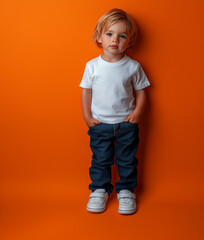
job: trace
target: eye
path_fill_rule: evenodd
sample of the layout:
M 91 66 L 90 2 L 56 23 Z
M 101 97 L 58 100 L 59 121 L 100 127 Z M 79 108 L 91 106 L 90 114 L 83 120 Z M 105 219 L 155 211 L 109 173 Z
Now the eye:
M 125 39 L 127 38 L 126 35 L 120 35 L 120 38 Z
M 106 33 L 107 36 L 112 36 L 112 33 L 108 33 L 110 32 Z

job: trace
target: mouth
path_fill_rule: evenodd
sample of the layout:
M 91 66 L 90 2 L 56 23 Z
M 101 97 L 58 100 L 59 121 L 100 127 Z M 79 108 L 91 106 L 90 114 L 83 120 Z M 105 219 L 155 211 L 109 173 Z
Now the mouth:
M 118 49 L 118 46 L 116 45 L 111 45 L 110 47 L 113 49 Z

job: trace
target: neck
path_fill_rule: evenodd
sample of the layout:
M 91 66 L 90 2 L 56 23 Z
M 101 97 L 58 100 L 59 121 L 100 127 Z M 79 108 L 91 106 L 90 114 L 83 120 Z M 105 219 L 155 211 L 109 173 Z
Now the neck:
M 104 53 L 101 55 L 101 56 L 103 60 L 110 62 L 115 62 L 119 61 L 124 57 L 124 53 L 123 53 L 116 55 L 110 55 L 110 56 Z

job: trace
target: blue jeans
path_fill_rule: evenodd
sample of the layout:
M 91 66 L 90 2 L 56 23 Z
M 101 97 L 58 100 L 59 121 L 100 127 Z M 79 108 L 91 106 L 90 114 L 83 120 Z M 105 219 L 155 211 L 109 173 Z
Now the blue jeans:
M 93 127 L 90 127 L 88 133 L 90 136 L 90 146 L 93 154 L 92 157 L 91 168 L 90 166 L 89 172 L 92 183 L 89 185 L 89 189 L 93 191 L 99 188 L 105 188 L 109 195 L 113 190 L 113 186 L 111 183 L 111 167 L 114 162 L 114 156 L 116 165 L 117 163 L 118 172 L 120 179 L 115 186 L 117 194 L 120 190 L 127 189 L 133 192 L 137 184 L 137 165 L 138 161 L 135 157 L 136 152 L 138 147 L 139 139 L 138 135 L 139 131 L 138 124 L 134 124 L 129 122 L 124 122 L 116 124 L 108 124 L 102 123 Z

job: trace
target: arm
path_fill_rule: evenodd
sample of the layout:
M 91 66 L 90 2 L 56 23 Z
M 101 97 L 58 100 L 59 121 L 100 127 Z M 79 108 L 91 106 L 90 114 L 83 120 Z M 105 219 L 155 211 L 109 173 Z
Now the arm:
M 132 123 L 139 123 L 143 112 L 146 100 L 145 90 L 143 89 L 136 91 L 136 107 L 134 111 L 127 117 L 125 121 L 127 122 L 130 121 Z
M 91 108 L 92 93 L 92 89 L 87 89 L 83 88 L 82 91 L 81 97 L 81 101 L 83 116 L 85 121 L 89 128 L 90 127 L 91 127 L 97 124 L 100 124 L 100 122 L 92 117 Z

